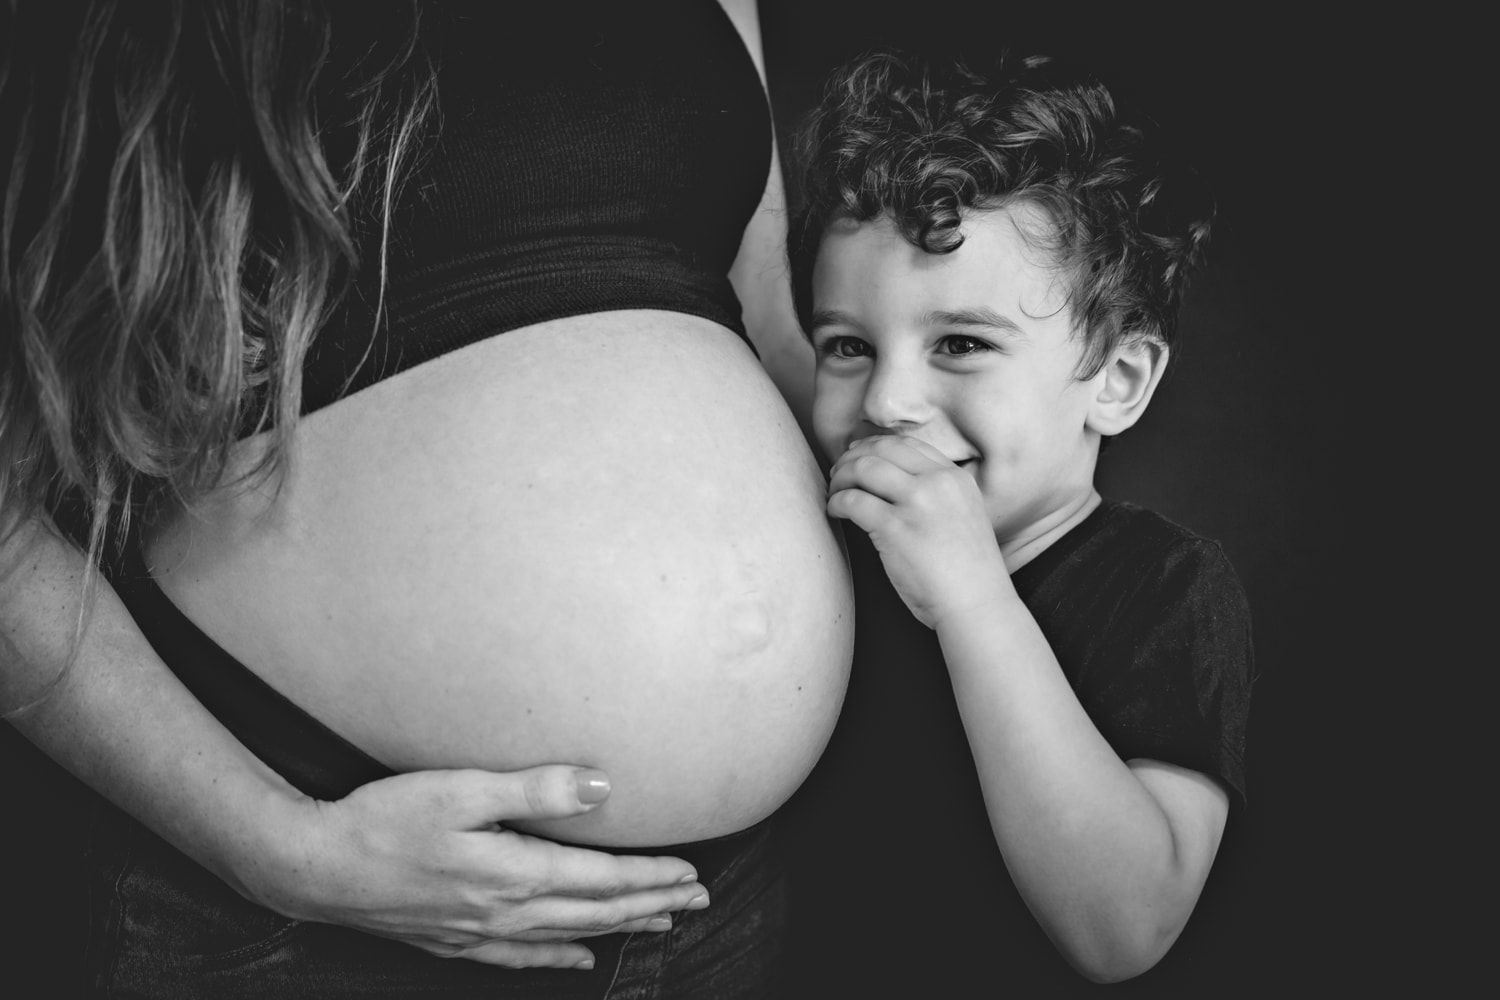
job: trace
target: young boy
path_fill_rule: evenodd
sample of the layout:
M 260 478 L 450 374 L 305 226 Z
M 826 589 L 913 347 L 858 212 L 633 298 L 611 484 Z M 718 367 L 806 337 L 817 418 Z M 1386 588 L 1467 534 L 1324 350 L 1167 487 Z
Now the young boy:
M 883 949 L 867 992 L 955 996 L 944 976 L 985 978 L 996 993 L 1048 981 L 1035 934 L 1019 929 L 1021 903 L 1072 969 L 1099 983 L 1128 979 L 1152 967 L 1175 942 L 1205 885 L 1234 798 L 1243 797 L 1243 742 L 1252 661 L 1247 601 L 1220 547 L 1143 508 L 1102 499 L 1092 483 L 1100 445 L 1140 420 L 1169 362 L 1182 287 L 1206 240 L 1212 203 L 1187 173 L 1170 171 L 1147 122 L 1128 117 L 1102 85 L 1038 59 L 1008 64 L 986 79 L 958 67 L 941 75 L 891 55 L 875 55 L 838 73 L 803 134 L 808 168 L 790 250 L 799 312 L 817 353 L 813 428 L 831 466 L 828 511 L 863 530 L 848 532 L 859 600 L 855 673 L 838 734 L 803 797 L 821 815 L 809 837 L 841 837 L 821 846 L 815 943 L 824 956 L 856 919 L 862 944 Z M 835 876 L 836 859 L 862 856 L 855 878 Z M 844 995 L 865 995 L 844 977 Z

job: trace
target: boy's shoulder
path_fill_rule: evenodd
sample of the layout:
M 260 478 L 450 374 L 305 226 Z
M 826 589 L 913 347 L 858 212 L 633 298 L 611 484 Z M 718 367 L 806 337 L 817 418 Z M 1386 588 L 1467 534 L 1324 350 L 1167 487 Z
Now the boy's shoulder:
M 1093 723 L 1122 759 L 1142 757 L 1170 762 L 1217 777 L 1243 797 L 1245 725 L 1251 691 L 1254 660 L 1250 608 L 1243 589 L 1220 544 L 1152 510 L 1120 501 L 1106 501 L 1079 525 L 1012 577 L 1016 588 L 1052 648 L 1069 683 Z
M 1240 581 L 1221 544 L 1153 510 L 1127 501 L 1105 499 L 1086 519 L 1012 576 L 1018 588 L 1023 594 L 1060 590 L 1108 592 L 1120 596 L 1147 590 L 1183 593 L 1205 589 L 1218 592 L 1237 603 L 1246 604 Z
M 1204 536 L 1156 511 L 1128 501 L 1105 498 L 1088 517 L 1046 550 L 1038 559 L 1049 555 L 1052 562 L 1067 562 L 1086 558 L 1091 561 L 1111 557 L 1131 560 L 1199 552 L 1225 558 L 1219 542 Z

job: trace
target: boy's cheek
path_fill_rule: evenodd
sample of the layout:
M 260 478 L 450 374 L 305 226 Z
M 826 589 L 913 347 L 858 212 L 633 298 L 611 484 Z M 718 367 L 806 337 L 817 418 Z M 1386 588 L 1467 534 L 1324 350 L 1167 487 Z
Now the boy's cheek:
M 830 466 L 836 464 L 843 453 L 844 449 L 815 426 L 814 432 L 817 439 L 820 452 Z
M 848 429 L 840 411 L 825 393 L 815 393 L 812 417 L 813 432 L 821 451 L 829 463 L 835 463 L 847 448 L 848 440 Z

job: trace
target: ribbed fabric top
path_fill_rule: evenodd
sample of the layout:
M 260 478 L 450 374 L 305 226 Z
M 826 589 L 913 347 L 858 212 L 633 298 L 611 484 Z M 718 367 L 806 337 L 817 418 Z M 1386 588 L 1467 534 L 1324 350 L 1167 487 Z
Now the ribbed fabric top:
M 738 302 L 727 279 L 742 233 L 762 194 L 770 161 L 770 118 L 759 76 L 732 23 L 714 0 L 654 0 L 650 3 L 586 0 L 540 4 L 432 2 L 423 27 L 439 60 L 440 129 L 405 185 L 393 219 L 383 320 L 376 329 L 379 268 L 378 233 L 365 234 L 362 271 L 352 297 L 316 339 L 306 364 L 303 411 L 312 411 L 413 365 L 498 333 L 560 317 L 613 309 L 664 309 L 704 317 L 744 335 Z

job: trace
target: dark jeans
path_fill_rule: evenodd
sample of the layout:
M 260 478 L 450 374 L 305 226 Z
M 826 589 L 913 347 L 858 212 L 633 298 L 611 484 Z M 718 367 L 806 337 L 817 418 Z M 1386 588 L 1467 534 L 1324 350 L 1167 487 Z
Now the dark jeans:
M 527 997 L 602 1000 L 654 1000 L 777 997 L 781 987 L 786 890 L 769 823 L 714 841 L 650 851 L 689 857 L 711 892 L 710 908 L 674 915 L 674 929 L 662 934 L 619 934 L 587 939 L 597 961 L 594 970 L 508 970 L 459 959 L 438 959 L 415 948 L 331 925 L 290 920 L 246 901 L 217 878 L 115 809 L 104 805 L 89 852 L 93 919 L 89 945 L 90 975 L 99 996 L 170 998 L 432 998 Z

